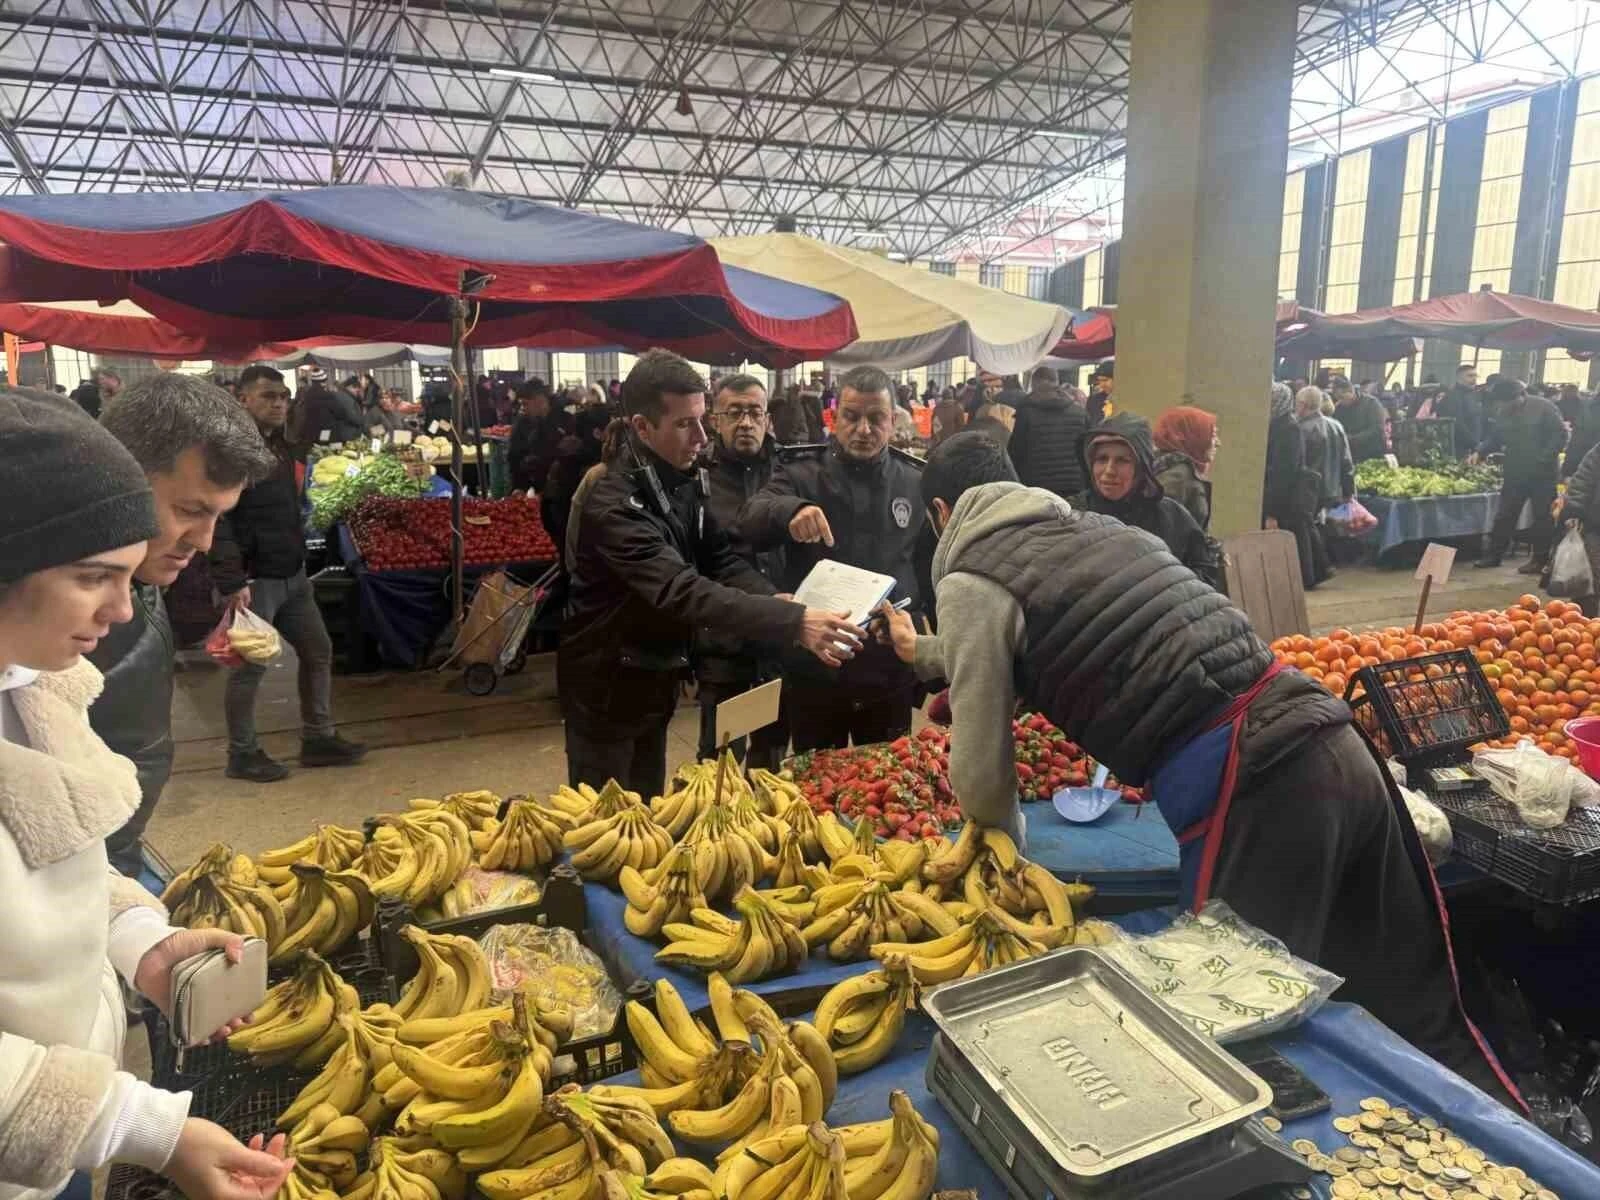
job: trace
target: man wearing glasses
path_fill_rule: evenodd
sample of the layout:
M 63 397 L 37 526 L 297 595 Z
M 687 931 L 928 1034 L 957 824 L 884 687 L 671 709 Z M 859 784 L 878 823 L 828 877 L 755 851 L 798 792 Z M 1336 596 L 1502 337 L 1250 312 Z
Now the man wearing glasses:
M 777 446 L 771 432 L 766 389 L 758 379 L 748 374 L 732 374 L 716 381 L 710 425 L 712 437 L 707 454 L 708 505 L 719 526 L 731 533 L 735 551 L 766 578 L 777 585 L 783 576 L 784 552 L 781 546 L 759 554 L 737 535 L 739 516 L 746 503 L 768 483 L 772 475 Z M 702 627 L 696 634 L 694 671 L 698 684 L 701 716 L 698 754 L 703 761 L 716 753 L 716 705 L 770 677 L 748 643 L 724 630 Z M 788 725 L 781 715 L 778 722 L 753 734 L 747 756 L 742 742 L 734 744 L 734 752 L 749 765 L 776 769 L 788 742 Z

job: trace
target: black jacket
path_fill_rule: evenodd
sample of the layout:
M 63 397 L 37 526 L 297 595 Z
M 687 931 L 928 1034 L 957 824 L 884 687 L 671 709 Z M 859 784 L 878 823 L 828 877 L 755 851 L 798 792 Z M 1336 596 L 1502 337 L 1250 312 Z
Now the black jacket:
M 1490 422 L 1488 432 L 1478 448 L 1481 453 L 1504 451 L 1504 473 L 1507 479 L 1556 479 L 1558 470 L 1558 458 L 1567 441 L 1567 432 L 1558 409 L 1544 397 L 1528 393 L 1519 406 L 1505 408 Z
M 1282 527 L 1289 528 L 1309 514 L 1317 499 L 1304 494 L 1302 484 L 1307 458 L 1303 431 L 1293 414 L 1271 417 L 1268 429 L 1263 496 L 1263 517 L 1276 520 Z M 1353 456 L 1359 460 L 1360 455 L 1352 451 Z
M 1184 566 L 1214 588 L 1222 588 L 1220 557 L 1217 546 L 1209 539 L 1183 505 L 1165 495 L 1155 476 L 1153 444 L 1149 424 L 1143 419 L 1128 413 L 1117 413 L 1081 436 L 1078 457 L 1088 475 L 1089 443 L 1093 437 L 1112 434 L 1132 447 L 1139 462 L 1139 476 L 1129 494 L 1114 502 L 1100 495 L 1091 484 L 1068 500 L 1073 508 L 1108 516 L 1157 536 Z
M 616 727 L 620 735 L 671 710 L 677 681 L 688 671 L 693 630 L 708 625 L 775 648 L 796 642 L 805 610 L 800 605 L 772 598 L 777 589 L 742 559 L 705 501 L 701 474 L 678 472 L 641 448 L 628 451 L 593 485 L 580 510 L 576 556 L 558 654 L 558 683 L 564 711 Z M 660 492 L 651 486 L 641 462 L 649 462 L 659 482 Z
M 758 553 L 739 534 L 739 519 L 744 507 L 769 481 L 774 470 L 778 448 L 770 435 L 757 458 L 746 460 L 726 450 L 720 438 L 714 439 L 706 467 L 709 488 L 708 507 L 720 527 L 728 531 L 735 551 L 769 581 L 783 580 L 785 549 L 780 546 Z M 721 685 L 754 683 L 758 676 L 757 662 L 745 640 L 707 625 L 696 633 L 694 673 L 700 682 Z
M 1333 415 L 1345 430 L 1354 462 L 1384 457 L 1386 450 L 1385 425 L 1387 417 L 1384 407 L 1377 399 L 1359 392 L 1352 403 L 1338 405 Z
M 1140 785 L 1160 762 L 1215 721 L 1234 698 L 1251 687 L 1273 660 L 1242 612 L 1184 568 L 1158 540 L 1105 516 L 1074 510 L 1060 519 L 1002 526 L 972 539 L 944 564 L 944 573 L 973 572 L 1006 587 L 1024 611 L 1026 653 L 1019 658 L 1016 676 L 1023 705 L 1041 711 L 1128 785 Z M 1283 758 L 1315 730 L 1348 722 L 1351 714 L 1342 702 L 1297 672 L 1274 679 L 1250 707 L 1241 744 L 1240 786 Z
M 1018 403 L 1016 419 L 1008 452 L 1023 484 L 1050 490 L 1065 499 L 1083 490 L 1087 482 L 1078 450 L 1082 436 L 1089 426 L 1085 409 L 1071 401 L 1059 387 L 1050 390 L 1031 392 Z
M 174 638 L 159 587 L 133 584 L 133 618 L 127 623 L 113 626 L 88 657 L 104 676 L 104 688 L 89 710 L 90 725 L 111 750 L 131 760 L 135 765 L 144 804 L 153 804 L 170 776 L 174 755 L 171 721 L 173 686 Z
M 1450 418 L 1453 422 L 1453 444 L 1455 456 L 1463 458 L 1476 449 L 1482 439 L 1484 419 L 1482 402 L 1477 388 L 1454 384 L 1434 404 L 1433 412 L 1434 418 Z
M 102 401 L 99 388 L 94 379 L 83 381 L 71 394 L 70 399 L 76 403 L 93 418 L 98 420 L 101 411 Z
M 825 558 L 895 577 L 897 582 L 892 598 L 911 598 L 915 610 L 920 610 L 922 597 L 914 563 L 914 550 L 926 516 L 920 492 L 921 461 L 892 448 L 866 464 L 847 458 L 835 440 L 822 444 L 782 448 L 772 479 L 746 506 L 739 525 L 742 537 L 758 552 L 786 546 L 782 591 L 795 591 L 816 563 Z M 838 671 L 825 667 L 812 656 L 793 656 L 785 663 L 790 676 L 866 691 L 889 692 L 915 686 L 914 672 L 894 656 L 891 648 L 871 641 Z M 836 545 L 793 543 L 788 530 L 792 518 L 807 505 L 819 506 L 827 517 Z
M 295 457 L 280 431 L 263 435 L 268 446 L 278 458 L 278 466 L 269 477 L 245 489 L 234 509 L 219 520 L 208 557 L 213 581 L 220 592 L 227 596 L 242 589 L 251 578 L 289 579 L 305 566 L 305 541 Z
M 1156 454 L 1152 470 L 1165 495 L 1181 504 L 1190 514 L 1202 531 L 1208 530 L 1211 511 L 1211 483 L 1199 477 L 1194 461 L 1185 453 L 1173 450 Z
M 1570 435 L 1562 460 L 1561 473 L 1563 478 L 1573 475 L 1587 454 L 1596 444 L 1600 444 L 1600 396 L 1582 400 L 1576 420 L 1572 424 Z
M 518 490 L 530 488 L 542 493 L 549 475 L 561 452 L 562 442 L 571 429 L 570 421 L 553 409 L 543 418 L 525 414 L 518 417 L 513 425 L 507 450 L 512 487 Z
M 313 384 L 304 398 L 298 437 L 306 443 L 321 442 L 340 444 L 365 437 L 368 426 L 363 416 L 360 402 L 342 387 L 332 389 Z M 321 436 L 325 430 L 329 436 L 325 439 Z

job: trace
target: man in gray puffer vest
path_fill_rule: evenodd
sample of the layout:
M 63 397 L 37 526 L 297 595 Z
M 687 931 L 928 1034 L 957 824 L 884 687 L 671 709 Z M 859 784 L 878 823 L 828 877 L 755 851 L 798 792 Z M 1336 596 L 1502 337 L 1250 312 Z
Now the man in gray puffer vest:
M 880 609 L 896 653 L 923 677 L 948 679 L 953 726 L 949 776 L 965 814 L 982 824 L 1024 832 L 1016 798 L 1012 717 L 1018 700 L 1046 716 L 1127 784 L 1144 785 L 1179 840 L 1183 905 L 1196 908 L 1217 897 L 1294 952 L 1346 978 L 1338 998 L 1362 1004 L 1404 1037 L 1489 1090 L 1504 1093 L 1493 1061 L 1458 1007 L 1441 919 L 1414 827 L 1382 765 L 1354 727 L 1347 705 L 1298 672 L 1280 669 L 1243 614 L 1183 566 L 1155 536 L 1099 514 L 1078 511 L 1051 493 L 1021 486 L 1004 454 L 983 435 L 964 433 L 938 447 L 920 480 L 930 523 L 940 536 L 933 564 L 939 635 L 919 637 L 905 615 Z

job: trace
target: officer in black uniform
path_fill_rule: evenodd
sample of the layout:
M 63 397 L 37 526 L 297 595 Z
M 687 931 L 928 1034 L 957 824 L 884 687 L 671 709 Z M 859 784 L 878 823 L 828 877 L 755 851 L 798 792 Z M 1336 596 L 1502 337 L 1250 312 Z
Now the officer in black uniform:
M 783 579 L 784 551 L 781 546 L 758 554 L 736 534 L 741 509 L 772 478 L 777 444 L 771 434 L 766 388 L 754 375 L 734 374 L 717 380 L 712 405 L 713 438 L 708 449 L 709 509 L 719 525 L 731 533 L 736 551 L 768 580 L 778 585 Z M 698 686 L 701 715 L 699 753 L 703 760 L 713 756 L 716 749 L 716 705 L 776 675 L 776 661 L 769 655 L 764 662 L 757 649 L 725 631 L 703 626 L 696 634 L 694 671 Z M 733 744 L 733 753 L 748 765 L 775 769 L 788 745 L 788 728 L 780 710 L 780 720 L 750 735 L 748 750 L 743 739 Z
M 708 482 L 694 462 L 705 445 L 705 384 L 693 367 L 674 353 L 653 349 L 638 360 L 623 386 L 623 405 L 630 427 L 628 447 L 593 488 L 579 513 L 575 561 L 557 661 L 557 679 L 564 720 L 569 783 L 601 786 L 610 777 L 647 797 L 660 793 L 665 777 L 665 744 L 680 682 L 687 676 L 693 630 L 706 625 L 772 648 L 800 645 L 832 667 L 843 663 L 859 643 L 859 632 L 841 617 L 773 596 L 776 588 L 740 556 L 706 504 Z
M 740 521 L 741 534 L 757 551 L 788 543 L 785 586 L 793 591 L 820 559 L 829 558 L 897 579 L 891 600 L 909 598 L 916 612 L 920 596 L 912 558 L 925 518 L 920 496 L 921 460 L 891 447 L 894 385 L 886 373 L 872 366 L 859 366 L 842 376 L 832 439 L 826 443 L 781 449 L 772 481 L 748 504 Z M 786 709 L 796 751 L 891 740 L 908 731 L 917 687 L 914 673 L 874 640 L 843 668 L 820 667 L 791 654 L 784 663 Z

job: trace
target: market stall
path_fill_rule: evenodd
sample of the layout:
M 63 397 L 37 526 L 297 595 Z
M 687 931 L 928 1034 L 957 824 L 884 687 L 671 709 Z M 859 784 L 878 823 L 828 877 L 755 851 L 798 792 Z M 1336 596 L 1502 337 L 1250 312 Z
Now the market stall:
M 1356 472 L 1357 496 L 1379 523 L 1362 537 L 1380 556 L 1405 543 L 1480 537 L 1490 531 L 1498 511 L 1500 478 L 1499 468 L 1439 461 L 1434 467 L 1391 467 L 1376 459 L 1358 464 Z M 1531 525 L 1531 514 L 1519 514 L 1519 529 Z

